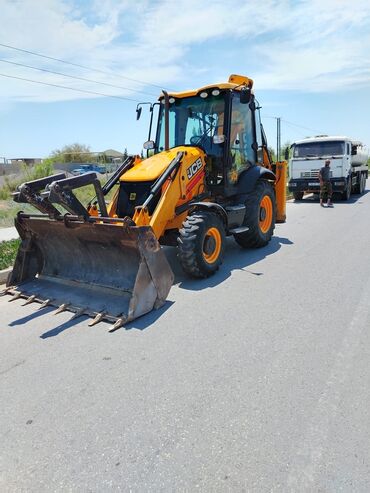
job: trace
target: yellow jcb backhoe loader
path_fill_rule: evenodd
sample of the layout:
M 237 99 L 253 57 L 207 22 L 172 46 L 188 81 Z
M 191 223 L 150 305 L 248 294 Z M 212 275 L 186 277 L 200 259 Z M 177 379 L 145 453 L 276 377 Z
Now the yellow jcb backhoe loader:
M 177 245 L 179 262 L 187 275 L 202 279 L 213 274 L 222 263 L 226 236 L 233 236 L 242 248 L 265 247 L 272 235 L 276 221 L 285 221 L 286 162 L 272 163 L 260 119 L 258 104 L 252 91 L 253 81 L 247 77 L 233 74 L 226 83 L 209 85 L 200 89 L 178 93 L 162 92 L 157 103 L 150 105 L 150 120 L 149 139 L 143 146 L 147 151 L 146 159 L 129 157 L 102 188 L 95 173 L 69 178 L 64 173 L 22 184 L 14 195 L 15 202 L 33 204 L 41 214 L 18 213 L 15 224 L 22 240 L 5 293 L 13 295 L 11 300 L 21 297 L 27 298 L 26 303 L 37 302 L 58 307 L 57 312 L 67 309 L 79 316 L 85 313 L 93 318 L 90 325 L 104 319 L 113 323 L 113 329 L 164 304 L 174 278 L 161 245 Z M 94 185 L 97 199 L 85 207 L 72 191 L 87 184 Z M 105 201 L 105 196 L 118 183 L 117 189 L 109 205 Z M 153 114 L 157 114 L 155 137 L 151 140 Z M 141 114 L 144 103 L 137 106 L 137 120 Z

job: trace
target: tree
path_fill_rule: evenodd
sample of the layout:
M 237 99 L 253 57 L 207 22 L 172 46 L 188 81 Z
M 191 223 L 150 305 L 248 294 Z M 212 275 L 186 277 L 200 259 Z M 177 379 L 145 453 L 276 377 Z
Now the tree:
M 92 154 L 90 150 L 90 147 L 79 143 L 75 143 L 70 145 L 65 145 L 63 148 L 52 151 L 50 158 L 51 158 L 53 162 L 88 162 L 92 160 Z

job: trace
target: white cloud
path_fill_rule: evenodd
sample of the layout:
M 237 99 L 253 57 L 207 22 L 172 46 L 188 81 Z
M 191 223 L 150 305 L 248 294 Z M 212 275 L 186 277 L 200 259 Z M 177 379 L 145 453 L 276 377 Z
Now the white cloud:
M 74 0 L 0 0 L 0 9 L 3 21 L 0 42 L 110 72 L 111 76 L 49 61 L 0 47 L 1 58 L 122 86 L 134 88 L 156 94 L 159 89 L 118 78 L 119 74 L 160 85 L 179 88 L 210 82 L 214 76 L 224 72 L 223 66 L 234 66 L 254 78 L 259 89 L 283 88 L 310 91 L 329 91 L 347 87 L 370 86 L 370 34 L 370 7 L 367 0 L 305 0 L 301 1 L 251 0 L 242 4 L 236 0 L 181 0 L 139 1 L 135 4 L 131 1 L 114 0 L 86 2 Z M 28 101 L 57 101 L 91 96 L 80 93 L 13 80 L 0 77 L 3 99 Z M 131 91 L 106 87 L 0 63 L 0 73 L 88 90 L 117 95 L 134 97 Z M 220 52 L 216 65 L 207 66 L 203 52 L 210 43 Z M 141 99 L 146 96 L 137 94 L 134 98 Z M 203 54 L 202 61 L 198 61 L 199 54 Z

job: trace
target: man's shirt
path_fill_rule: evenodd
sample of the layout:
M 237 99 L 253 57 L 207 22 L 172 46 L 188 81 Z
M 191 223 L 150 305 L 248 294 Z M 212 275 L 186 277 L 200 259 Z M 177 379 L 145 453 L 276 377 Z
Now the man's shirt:
M 330 181 L 330 167 L 328 166 L 323 166 L 320 171 L 321 177 L 324 182 Z

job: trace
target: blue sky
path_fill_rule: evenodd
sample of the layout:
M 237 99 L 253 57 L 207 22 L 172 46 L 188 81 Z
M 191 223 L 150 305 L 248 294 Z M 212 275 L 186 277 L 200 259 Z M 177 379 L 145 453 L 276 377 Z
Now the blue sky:
M 82 68 L 42 58 L 0 46 L 0 74 L 143 101 L 154 101 L 161 87 L 176 90 L 188 89 L 215 82 L 226 81 L 232 72 L 247 75 L 255 80 L 255 93 L 262 106 L 262 118 L 270 146 L 276 146 L 276 116 L 282 117 L 282 143 L 321 133 L 350 136 L 370 144 L 370 3 L 366 0 L 327 0 L 297 1 L 249 0 L 243 5 L 238 1 L 203 0 L 149 1 L 112 0 L 83 2 L 75 0 L 0 0 L 2 24 L 0 43 L 61 59 L 93 69 Z M 111 148 L 139 153 L 147 136 L 147 119 L 135 120 L 135 102 L 99 96 L 7 78 L 0 75 L 0 157 L 45 157 L 54 149 L 76 142 L 88 145 L 95 151 Z M 18 66 L 7 62 L 19 63 L 116 86 L 112 87 Z

